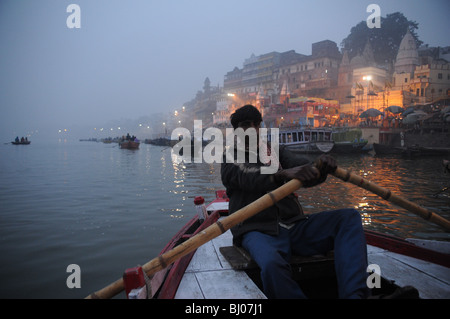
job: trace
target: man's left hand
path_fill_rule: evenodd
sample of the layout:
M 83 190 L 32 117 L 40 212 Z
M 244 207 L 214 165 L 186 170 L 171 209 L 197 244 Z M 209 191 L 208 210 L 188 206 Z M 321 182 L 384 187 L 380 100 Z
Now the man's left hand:
M 325 154 L 319 157 L 316 162 L 316 167 L 319 169 L 321 177 L 326 177 L 329 173 L 333 173 L 336 170 L 337 166 L 337 162 L 332 156 Z

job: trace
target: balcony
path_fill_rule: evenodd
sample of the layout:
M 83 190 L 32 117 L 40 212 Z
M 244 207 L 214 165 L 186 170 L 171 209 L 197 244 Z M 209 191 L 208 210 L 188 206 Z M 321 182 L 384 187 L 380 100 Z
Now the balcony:
M 417 84 L 430 83 L 430 78 L 426 77 L 424 78 L 415 78 L 410 80 L 410 84 Z

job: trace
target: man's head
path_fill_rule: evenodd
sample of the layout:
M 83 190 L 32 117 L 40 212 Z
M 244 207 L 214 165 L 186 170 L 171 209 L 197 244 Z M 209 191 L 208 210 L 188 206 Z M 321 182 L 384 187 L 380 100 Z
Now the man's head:
M 252 105 L 245 105 L 234 112 L 230 117 L 231 123 L 234 129 L 241 127 L 245 130 L 250 127 L 258 127 L 262 121 L 262 117 L 260 113 L 257 108 Z
M 276 143 L 270 143 L 270 150 L 268 143 L 260 143 L 260 133 L 265 135 L 267 133 L 266 129 L 261 129 L 264 132 L 260 132 L 260 127 L 262 120 L 262 116 L 258 109 L 252 105 L 245 105 L 234 112 L 230 117 L 231 123 L 234 129 L 234 138 L 238 140 L 244 147 L 250 163 L 256 163 L 257 159 L 256 156 L 259 156 L 260 162 L 266 165 L 261 167 L 261 174 L 271 174 L 276 173 L 279 167 L 278 154 L 278 130 L 272 140 Z M 244 152 L 238 152 L 237 159 L 241 163 L 247 162 L 244 156 L 240 157 Z M 231 160 L 233 161 L 235 153 L 232 150 Z M 237 148 L 239 149 L 239 144 Z

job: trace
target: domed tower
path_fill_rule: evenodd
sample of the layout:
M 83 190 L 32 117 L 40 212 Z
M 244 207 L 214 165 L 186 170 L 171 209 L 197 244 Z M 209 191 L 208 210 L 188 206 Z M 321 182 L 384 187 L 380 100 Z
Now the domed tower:
M 357 55 L 351 59 L 350 64 L 353 69 L 375 66 L 375 61 L 372 47 L 368 39 L 367 41 L 364 48 L 362 53 Z
M 402 73 L 408 73 L 412 74 L 414 71 L 416 66 L 419 65 L 419 58 L 415 40 L 414 38 L 408 29 L 400 44 L 394 68 L 397 74 Z

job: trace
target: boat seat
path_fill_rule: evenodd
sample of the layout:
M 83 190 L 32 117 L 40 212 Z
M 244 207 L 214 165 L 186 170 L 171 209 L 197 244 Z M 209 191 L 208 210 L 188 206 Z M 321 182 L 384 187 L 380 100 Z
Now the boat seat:
M 326 276 L 335 276 L 334 263 L 334 251 L 330 251 L 325 255 L 319 255 L 304 257 L 306 256 L 292 256 L 290 263 L 294 278 L 297 280 L 309 279 L 308 280 Z M 234 246 L 228 246 L 220 247 L 219 250 L 224 257 L 230 264 L 233 269 L 238 270 L 250 270 L 259 268 L 255 261 L 253 260 L 248 252 L 244 248 L 233 245 Z

